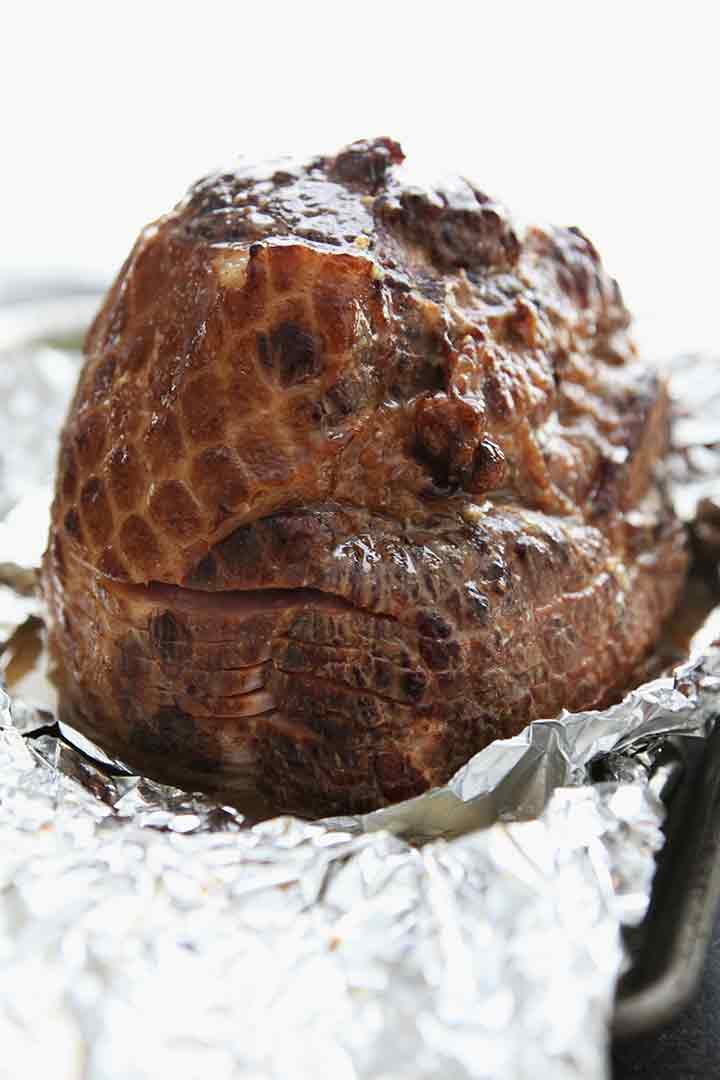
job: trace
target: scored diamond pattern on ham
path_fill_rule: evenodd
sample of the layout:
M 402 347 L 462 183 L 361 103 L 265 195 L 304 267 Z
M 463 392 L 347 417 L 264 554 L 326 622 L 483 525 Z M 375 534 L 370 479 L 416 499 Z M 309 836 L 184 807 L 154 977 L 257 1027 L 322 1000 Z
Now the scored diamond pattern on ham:
M 411 182 L 398 144 L 380 138 L 306 163 L 237 164 L 198 183 L 174 210 L 143 231 L 87 336 L 84 365 L 61 439 L 51 531 L 43 568 L 51 646 L 59 662 L 63 716 L 110 751 L 164 780 L 227 793 L 253 787 L 281 808 L 310 814 L 368 810 L 443 783 L 472 753 L 540 716 L 603 704 L 627 687 L 676 600 L 685 572 L 684 537 L 665 496 L 661 465 L 668 445 L 668 399 L 663 381 L 635 353 L 627 310 L 591 243 L 575 228 L 516 228 L 504 209 L 464 179 L 430 189 Z

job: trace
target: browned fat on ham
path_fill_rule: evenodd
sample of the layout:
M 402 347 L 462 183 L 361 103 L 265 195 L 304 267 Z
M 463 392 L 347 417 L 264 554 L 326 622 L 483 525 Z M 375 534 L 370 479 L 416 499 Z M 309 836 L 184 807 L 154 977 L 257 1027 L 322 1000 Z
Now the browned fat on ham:
M 620 292 L 588 240 L 577 229 L 516 228 L 504 209 L 464 179 L 428 190 L 405 177 L 399 145 L 382 138 L 303 164 L 234 165 L 197 183 L 177 208 L 142 233 L 87 336 L 84 366 L 62 435 L 49 544 L 43 567 L 51 646 L 60 664 L 62 715 L 112 753 L 162 780 L 224 793 L 257 790 L 277 807 L 308 814 L 365 811 L 437 786 L 491 739 L 513 735 L 533 718 L 604 704 L 627 688 L 677 599 L 686 571 L 684 537 L 666 499 L 662 466 L 668 443 L 668 400 L 664 383 L 636 354 Z

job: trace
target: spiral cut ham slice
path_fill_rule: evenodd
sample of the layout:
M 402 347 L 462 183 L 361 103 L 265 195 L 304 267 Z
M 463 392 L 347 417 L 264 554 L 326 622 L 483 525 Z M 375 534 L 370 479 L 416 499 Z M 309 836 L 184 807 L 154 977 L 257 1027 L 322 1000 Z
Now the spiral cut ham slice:
M 469 747 L 512 734 L 527 716 L 550 715 L 560 697 L 569 708 L 604 704 L 624 688 L 671 599 L 683 562 L 675 526 L 654 539 L 653 556 L 625 566 L 595 529 L 567 522 L 562 530 L 540 513 L 506 511 L 479 523 L 435 522 L 432 529 L 406 527 L 401 541 L 394 523 L 363 513 L 318 506 L 311 514 L 337 541 L 322 561 L 300 546 L 276 578 L 280 587 L 262 586 L 273 549 L 303 530 L 309 512 L 299 511 L 246 526 L 214 550 L 214 583 L 223 589 L 113 583 L 97 575 L 89 591 L 86 567 L 70 559 L 65 570 L 69 598 L 55 627 L 59 649 L 77 665 L 66 682 L 64 705 L 69 719 L 114 752 L 144 763 L 157 776 L 215 789 L 256 790 L 276 805 L 310 813 L 343 806 L 366 809 L 420 792 L 464 762 Z M 247 547 L 249 533 L 258 556 L 254 566 L 245 553 L 237 580 L 234 558 Z M 373 574 L 355 557 L 372 535 Z M 93 671 L 93 697 L 88 699 L 82 678 Z M 636 523 L 635 543 L 643 543 L 641 520 Z M 78 574 L 84 587 L 72 588 L 72 574 Z M 309 582 L 288 588 L 283 581 Z

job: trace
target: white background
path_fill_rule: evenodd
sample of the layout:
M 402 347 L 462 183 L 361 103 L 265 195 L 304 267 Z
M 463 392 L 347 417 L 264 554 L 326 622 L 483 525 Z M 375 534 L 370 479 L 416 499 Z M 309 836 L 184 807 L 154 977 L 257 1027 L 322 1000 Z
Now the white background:
M 176 201 L 193 178 L 238 153 L 249 155 L 330 151 L 355 138 L 384 134 L 400 139 L 409 157 L 428 173 L 464 172 L 525 217 L 579 225 L 593 238 L 633 307 L 651 326 L 658 349 L 717 347 L 720 224 L 717 155 L 720 104 L 715 0 L 665 2 L 475 2 L 462 0 L 308 3 L 131 3 L 6 2 L 0 18 L 0 272 L 72 272 L 108 278 L 119 266 L 140 226 Z

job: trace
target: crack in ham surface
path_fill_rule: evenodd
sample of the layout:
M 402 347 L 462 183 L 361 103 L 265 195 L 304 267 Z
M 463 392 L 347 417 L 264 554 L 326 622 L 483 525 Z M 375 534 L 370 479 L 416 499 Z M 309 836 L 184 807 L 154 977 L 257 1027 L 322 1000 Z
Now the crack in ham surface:
M 604 704 L 622 692 L 651 648 L 681 588 L 685 571 L 684 537 L 665 497 L 662 468 L 668 440 L 668 402 L 664 384 L 636 355 L 621 294 L 578 229 L 516 229 L 504 209 L 466 181 L 424 190 L 404 177 L 398 144 L 382 138 L 303 165 L 235 166 L 199 182 L 175 210 L 142 233 L 87 336 L 85 363 L 62 435 L 50 539 L 42 570 L 51 646 L 60 664 L 63 717 L 108 749 L 159 779 L 231 794 L 252 788 L 283 809 L 312 814 L 369 810 L 437 785 L 493 738 L 511 736 L 536 717 Z

